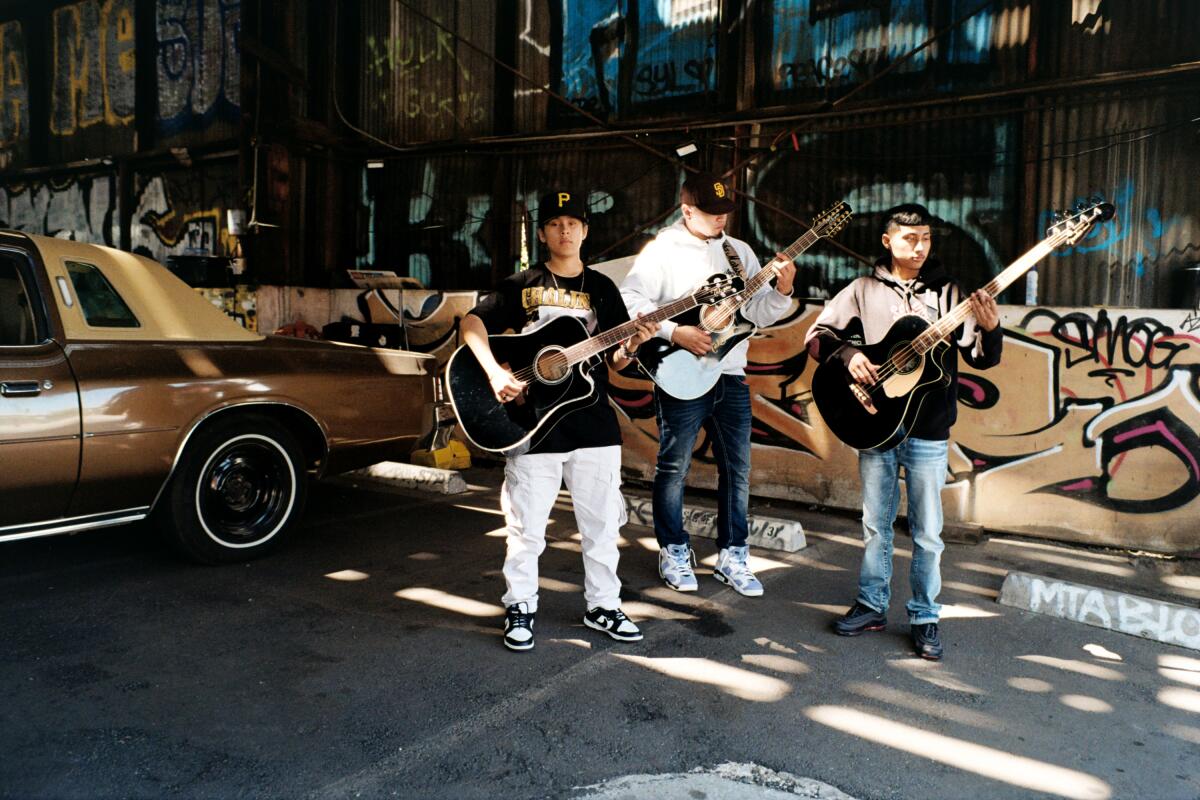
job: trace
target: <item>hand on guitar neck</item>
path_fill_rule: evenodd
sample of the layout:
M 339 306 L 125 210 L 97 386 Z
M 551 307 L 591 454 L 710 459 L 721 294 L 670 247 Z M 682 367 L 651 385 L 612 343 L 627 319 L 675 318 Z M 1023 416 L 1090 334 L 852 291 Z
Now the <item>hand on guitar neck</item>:
M 994 330 L 999 324 L 999 313 L 997 305 L 993 296 L 981 289 L 972 293 L 969 297 L 970 308 L 980 328 L 985 331 Z
M 776 291 L 783 295 L 792 295 L 796 269 L 794 261 L 784 253 L 780 252 L 776 254 L 773 262 L 769 265 L 775 272 L 777 276 L 775 286 Z

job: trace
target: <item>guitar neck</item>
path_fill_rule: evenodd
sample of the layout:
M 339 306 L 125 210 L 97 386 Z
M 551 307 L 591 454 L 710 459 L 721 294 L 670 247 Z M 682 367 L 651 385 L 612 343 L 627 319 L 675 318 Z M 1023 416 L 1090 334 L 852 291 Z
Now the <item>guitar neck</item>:
M 737 295 L 736 303 L 739 307 L 753 297 L 762 286 L 777 276 L 779 267 L 785 263 L 775 258 L 761 270 L 747 280 L 745 288 Z M 787 261 L 792 261 L 816 243 L 821 238 L 813 230 L 809 230 L 790 245 L 782 252 Z
M 1033 247 L 991 280 L 981 289 L 993 297 L 997 296 L 1068 238 L 1064 235 L 1052 235 Z M 963 300 L 913 340 L 911 347 L 918 354 L 923 354 L 950 335 L 972 314 L 969 300 Z
M 699 294 L 704 290 L 702 286 L 700 290 L 642 316 L 637 320 L 631 320 L 616 327 L 607 330 L 564 350 L 570 364 L 575 364 L 586 360 L 629 338 L 636 332 L 638 321 L 653 322 L 661 322 L 684 313 L 700 305 Z

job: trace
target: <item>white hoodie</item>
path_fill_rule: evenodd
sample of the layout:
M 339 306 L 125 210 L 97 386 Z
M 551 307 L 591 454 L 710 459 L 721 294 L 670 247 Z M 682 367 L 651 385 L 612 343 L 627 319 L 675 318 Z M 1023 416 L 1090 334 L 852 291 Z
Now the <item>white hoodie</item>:
M 676 300 L 693 291 L 713 275 L 719 273 L 734 274 L 723 249 L 723 241 L 730 242 L 742 261 L 748 278 L 761 270 L 762 266 L 750 246 L 741 240 L 727 236 L 704 240 L 691 233 L 682 220 L 661 231 L 636 258 L 620 289 L 631 318 L 636 318 L 638 313 L 647 313 Z M 772 325 L 790 309 L 792 298 L 780 293 L 766 283 L 739 311 L 746 319 L 760 327 Z M 724 374 L 743 375 L 750 340 L 746 340 L 733 349 L 722 363 Z M 677 323 L 669 320 L 662 322 L 658 335 L 670 341 Z

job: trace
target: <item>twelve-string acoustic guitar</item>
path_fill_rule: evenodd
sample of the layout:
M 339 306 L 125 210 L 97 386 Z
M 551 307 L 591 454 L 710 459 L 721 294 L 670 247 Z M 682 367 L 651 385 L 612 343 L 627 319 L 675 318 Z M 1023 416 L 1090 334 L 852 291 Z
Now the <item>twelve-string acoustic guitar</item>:
M 768 281 L 776 277 L 784 261 L 774 260 L 747 279 L 741 291 L 719 302 L 689 313 L 676 320 L 680 324 L 698 326 L 711 334 L 713 350 L 700 357 L 680 346 L 656 337 L 639 347 L 639 368 L 670 396 L 680 399 L 693 399 L 704 394 L 714 386 L 722 373 L 724 360 L 733 349 L 758 329 L 741 315 L 740 310 Z M 839 202 L 820 214 L 809 230 L 782 252 L 789 262 L 793 260 L 822 238 L 834 236 L 850 219 L 852 212 L 847 203 Z

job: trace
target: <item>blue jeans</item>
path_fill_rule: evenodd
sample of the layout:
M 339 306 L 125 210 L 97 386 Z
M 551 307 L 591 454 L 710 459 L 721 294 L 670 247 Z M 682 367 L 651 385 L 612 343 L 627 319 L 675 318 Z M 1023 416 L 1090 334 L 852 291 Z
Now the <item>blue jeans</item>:
M 897 515 L 900 497 L 899 470 L 903 466 L 907 491 L 908 522 L 913 542 L 913 553 L 909 577 L 912 595 L 906 606 L 910 624 L 922 624 L 939 621 L 940 607 L 935 601 L 941 589 L 940 556 L 944 548 L 941 536 L 943 521 L 941 494 L 947 470 L 947 442 L 909 438 L 894 448 L 884 451 L 865 450 L 859 452 L 859 468 L 863 499 L 863 534 L 865 547 L 859 581 L 858 602 L 884 614 L 889 606 L 893 548 L 893 525 Z
M 703 426 L 711 443 L 718 470 L 718 549 L 743 546 L 747 538 L 747 515 L 749 492 L 751 409 L 749 389 L 743 376 L 722 374 L 716 385 L 706 394 L 691 400 L 679 400 L 655 388 L 656 413 L 659 435 L 659 446 L 653 490 L 653 514 L 655 533 L 660 546 L 689 543 L 689 537 L 682 524 L 683 498 L 686 480 L 699 431 Z

